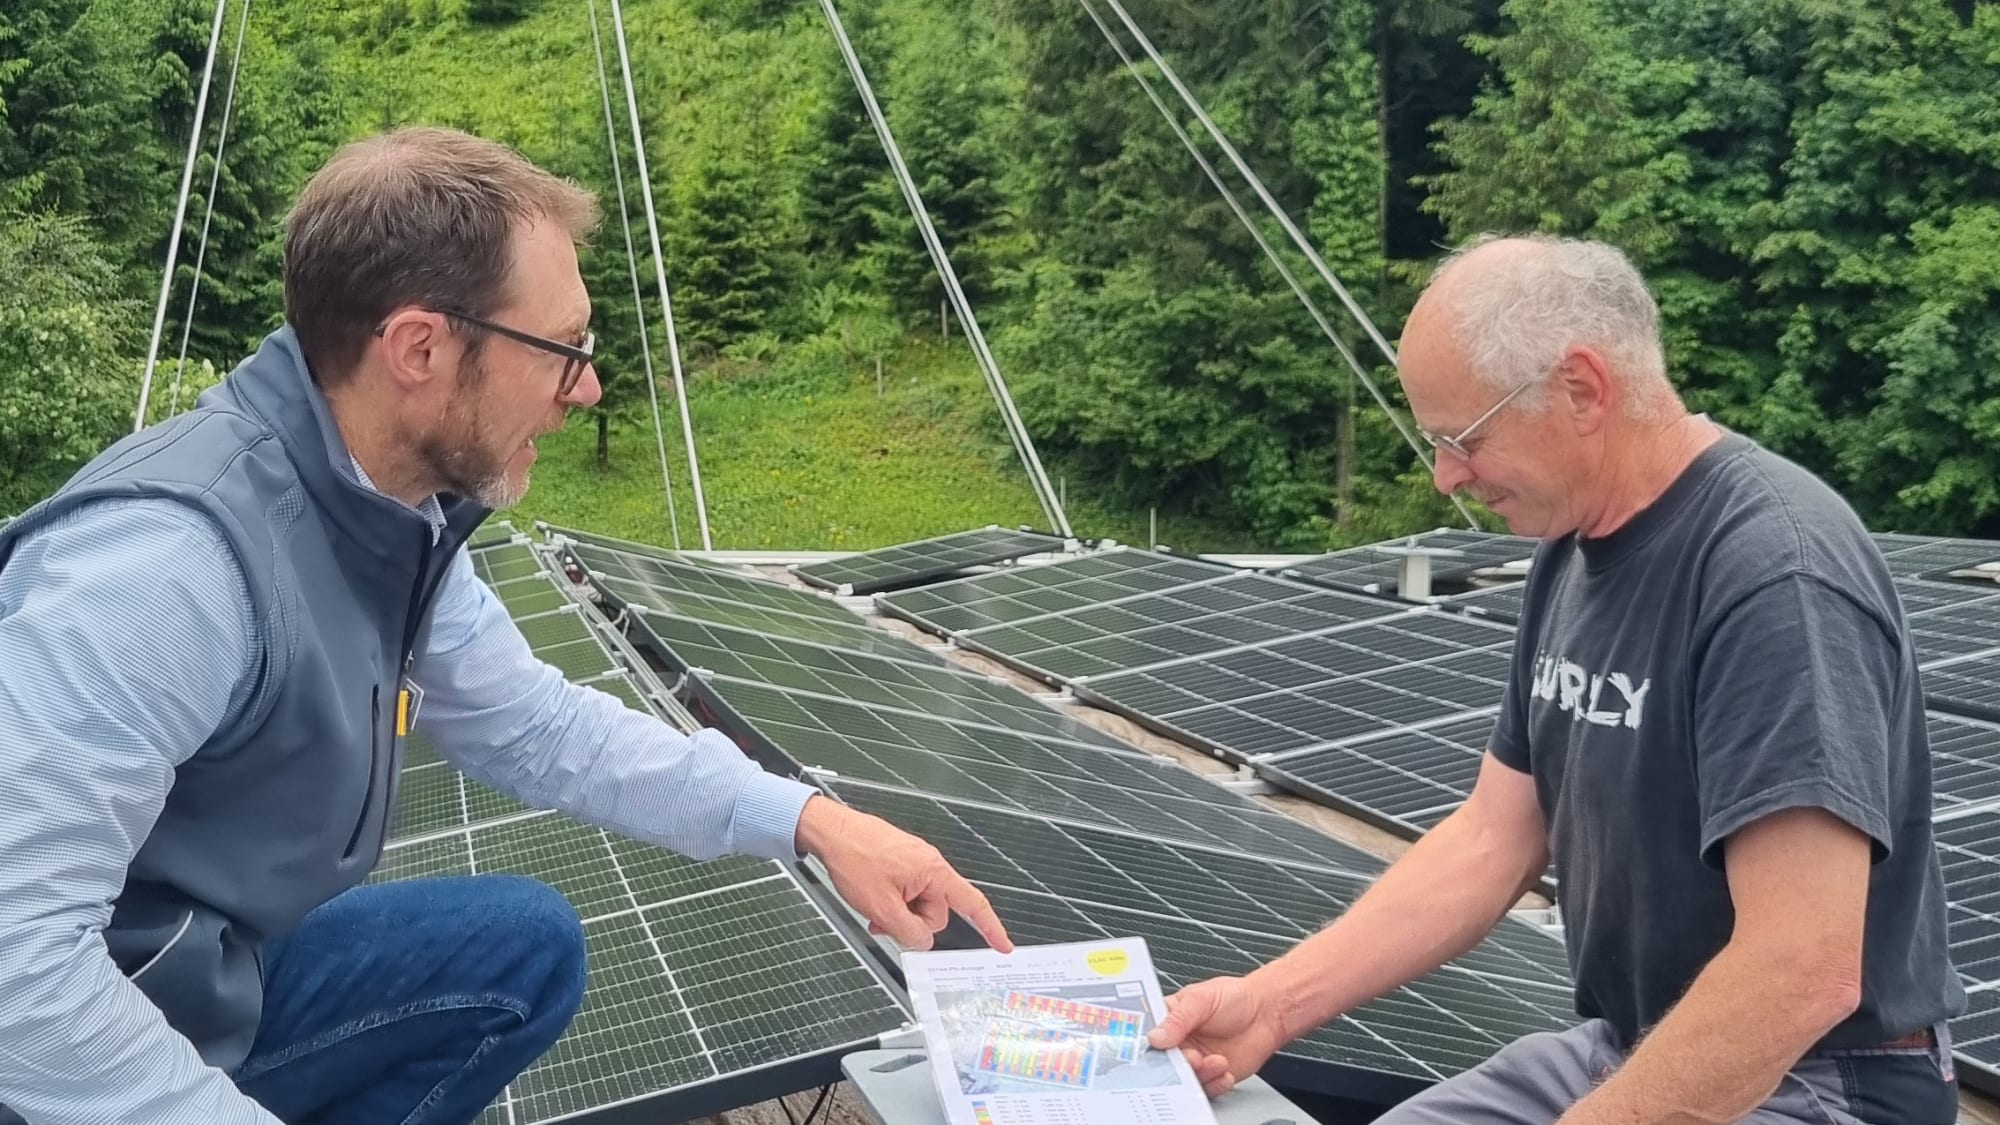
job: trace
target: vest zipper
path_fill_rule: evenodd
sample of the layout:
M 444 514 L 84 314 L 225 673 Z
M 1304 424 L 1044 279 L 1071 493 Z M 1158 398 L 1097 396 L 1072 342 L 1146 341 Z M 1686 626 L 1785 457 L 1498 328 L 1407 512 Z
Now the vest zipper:
M 442 539 L 433 544 L 428 526 L 423 533 L 417 577 L 412 586 L 405 626 L 401 642 L 397 681 L 393 686 L 398 695 L 405 689 L 414 661 L 416 640 L 423 617 L 441 584 L 452 559 L 470 536 L 471 530 L 455 540 Z M 382 744 L 382 685 L 377 684 L 371 695 L 371 756 L 363 806 L 343 855 L 350 859 L 355 855 L 372 809 L 378 774 L 385 772 L 384 757 L 394 766 L 394 749 L 399 736 L 392 731 L 386 753 Z M 385 809 L 385 836 L 388 813 Z

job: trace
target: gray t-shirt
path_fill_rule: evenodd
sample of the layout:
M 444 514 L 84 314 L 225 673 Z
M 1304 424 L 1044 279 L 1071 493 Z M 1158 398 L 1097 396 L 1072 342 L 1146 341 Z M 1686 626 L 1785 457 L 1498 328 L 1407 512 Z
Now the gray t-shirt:
M 1529 577 L 1509 685 L 1491 747 L 1499 761 L 1534 777 L 1551 844 L 1581 1016 L 1606 1018 L 1629 1042 L 1660 1021 L 1731 934 L 1734 915 L 1723 865 L 1724 838 L 1763 816 L 1798 806 L 1825 809 L 1873 839 L 1860 1008 L 1822 1041 L 1828 1048 L 1877 1045 L 1962 1012 L 1965 996 L 1947 957 L 1944 892 L 1931 829 L 1931 770 L 1917 662 L 1891 576 L 1877 548 L 1845 501 L 1803 469 L 1732 432 L 1702 453 L 1661 498 L 1615 533 L 1597 540 L 1571 535 L 1542 545 Z

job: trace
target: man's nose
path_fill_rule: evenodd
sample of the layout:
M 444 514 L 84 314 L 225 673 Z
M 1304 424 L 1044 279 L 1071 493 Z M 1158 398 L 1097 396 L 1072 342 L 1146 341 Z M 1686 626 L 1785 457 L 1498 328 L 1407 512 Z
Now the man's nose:
M 589 407 L 597 404 L 602 398 L 602 387 L 594 364 L 586 364 L 586 370 L 567 394 L 559 396 L 558 401 L 566 407 L 571 406 Z
M 1450 495 L 1469 484 L 1475 477 L 1463 459 L 1446 450 L 1436 449 L 1433 453 L 1432 477 L 1434 486 L 1441 494 Z

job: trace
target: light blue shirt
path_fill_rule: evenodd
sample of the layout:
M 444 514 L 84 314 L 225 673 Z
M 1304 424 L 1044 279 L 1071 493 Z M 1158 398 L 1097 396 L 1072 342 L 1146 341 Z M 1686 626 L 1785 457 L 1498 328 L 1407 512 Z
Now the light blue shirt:
M 221 1072 L 209 1067 L 111 961 L 102 938 L 128 867 L 164 806 L 178 766 L 247 707 L 262 642 L 244 577 L 220 533 L 196 510 L 166 501 L 114 500 L 87 505 L 22 540 L 0 576 L 0 1100 L 34 1125 L 279 1125 Z M 416 664 L 424 698 L 418 725 L 444 756 L 466 774 L 525 801 L 702 859 L 730 853 L 792 859 L 798 818 L 814 789 L 760 770 L 721 733 L 707 729 L 689 737 L 601 692 L 570 684 L 539 660 L 461 550 L 438 592 L 429 645 Z M 433 502 L 421 509 L 436 527 L 442 521 Z

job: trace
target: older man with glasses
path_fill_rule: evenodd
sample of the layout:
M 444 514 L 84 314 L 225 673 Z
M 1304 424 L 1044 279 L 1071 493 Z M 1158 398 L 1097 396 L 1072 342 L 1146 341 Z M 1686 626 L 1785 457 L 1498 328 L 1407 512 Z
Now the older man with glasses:
M 1484 242 L 1445 263 L 1409 317 L 1401 359 L 1404 389 L 1435 456 L 1435 486 L 1476 496 L 1520 534 L 1544 538 L 1529 575 L 1509 684 L 1474 792 L 1335 923 L 1251 976 L 1202 982 L 1175 996 L 1154 1045 L 1184 1048 L 1211 1092 L 1256 1071 L 1282 1043 L 1469 950 L 1554 860 L 1581 1023 L 1568 1031 L 1529 1036 L 1379 1118 L 1386 1125 L 1623 1125 L 1676 1122 L 1932 1125 L 1957 1119 L 1947 1022 L 1966 1002 L 1947 955 L 1942 880 L 1931 833 L 1929 748 L 1914 653 L 1888 567 L 1848 505 L 1806 471 L 1683 407 L 1665 374 L 1656 307 L 1639 274 L 1612 247 L 1538 236 Z
M 483 518 L 525 493 L 537 438 L 598 399 L 590 310 L 574 246 L 594 222 L 594 200 L 501 147 L 451 130 L 409 129 L 348 145 L 310 180 L 286 222 L 285 324 L 190 412 L 118 443 L 0 535 L 0 1073 L 0 1102 L 33 1125 L 468 1122 L 563 1032 L 580 1001 L 586 974 L 581 923 L 561 895 L 529 879 L 488 876 L 359 886 L 380 857 L 410 718 L 458 769 L 524 801 L 692 855 L 819 856 L 846 900 L 879 930 L 921 949 L 957 910 L 1001 950 L 1010 944 L 988 902 L 926 843 L 758 768 L 715 730 L 688 737 L 539 663 L 462 548 Z

